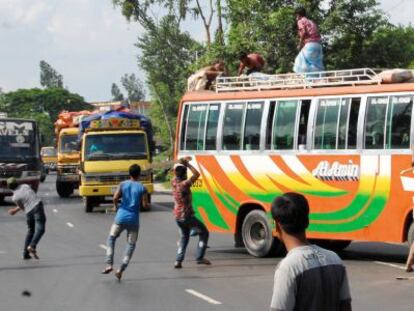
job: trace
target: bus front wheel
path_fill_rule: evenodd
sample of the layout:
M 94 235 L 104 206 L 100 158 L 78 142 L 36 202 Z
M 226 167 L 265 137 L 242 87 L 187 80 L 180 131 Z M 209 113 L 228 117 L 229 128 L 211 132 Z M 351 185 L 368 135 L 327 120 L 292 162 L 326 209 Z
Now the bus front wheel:
M 272 233 L 272 229 L 266 216 L 265 212 L 261 210 L 253 210 L 247 214 L 243 222 L 242 229 L 242 238 L 245 246 L 248 252 L 252 255 L 256 257 L 264 257 L 269 255 L 276 251 L 282 243 L 278 239 L 273 237 Z
M 92 197 L 84 197 L 83 200 L 84 205 L 84 209 L 86 213 L 91 213 L 96 204 L 96 200 Z

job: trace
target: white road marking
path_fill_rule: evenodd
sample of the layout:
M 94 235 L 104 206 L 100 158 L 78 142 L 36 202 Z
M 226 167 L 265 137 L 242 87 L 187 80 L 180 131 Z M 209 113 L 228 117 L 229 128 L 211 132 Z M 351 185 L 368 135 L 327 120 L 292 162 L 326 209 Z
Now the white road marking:
M 407 269 L 405 267 L 400 265 L 384 262 L 378 261 L 373 261 L 377 264 L 383 265 L 399 269 L 403 270 Z
M 107 250 L 107 246 L 103 244 L 100 244 L 99 247 L 105 250 Z
M 58 210 L 57 209 L 53 209 L 54 214 L 55 213 L 58 213 Z
M 73 228 L 74 226 L 72 223 L 68 222 L 66 223 L 68 227 Z
M 211 304 L 217 305 L 221 305 L 222 303 L 214 299 L 196 291 L 192 289 L 186 289 L 185 291 L 190 294 L 195 296 Z

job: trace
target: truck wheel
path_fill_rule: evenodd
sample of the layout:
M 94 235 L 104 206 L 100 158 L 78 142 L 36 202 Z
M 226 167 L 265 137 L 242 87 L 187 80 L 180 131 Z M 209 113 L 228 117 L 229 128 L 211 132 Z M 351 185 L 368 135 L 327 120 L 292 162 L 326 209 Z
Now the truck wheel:
M 272 233 L 272 229 L 267 218 L 265 213 L 261 210 L 253 210 L 248 213 L 243 222 L 242 229 L 242 236 L 244 244 L 248 252 L 252 255 L 256 257 L 264 257 L 269 255 L 275 251 L 281 251 L 281 243 L 278 239 L 273 237 Z
M 84 209 L 86 213 L 90 213 L 92 212 L 95 205 L 95 201 L 93 197 L 84 197 L 83 200 L 84 205 Z
M 60 197 L 65 198 L 69 197 L 74 192 L 74 188 L 72 184 L 68 183 L 58 182 L 56 182 L 56 188 L 57 192 Z
M 410 247 L 414 242 L 414 222 L 412 222 L 409 228 L 407 235 L 407 242 Z

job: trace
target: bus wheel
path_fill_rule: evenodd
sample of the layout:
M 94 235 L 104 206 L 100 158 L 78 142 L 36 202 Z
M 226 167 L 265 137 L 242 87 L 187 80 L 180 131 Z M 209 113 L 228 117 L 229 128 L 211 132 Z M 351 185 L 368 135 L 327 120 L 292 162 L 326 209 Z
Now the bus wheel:
M 275 239 L 272 234 L 272 229 L 267 218 L 265 213 L 261 210 L 253 210 L 247 214 L 243 222 L 242 229 L 242 236 L 244 244 L 248 252 L 252 255 L 256 257 L 264 257 L 271 254 L 275 250 L 276 246 L 281 244 L 278 239 Z
M 414 222 L 412 222 L 409 228 L 407 236 L 407 240 L 409 247 L 414 243 Z
M 74 191 L 74 186 L 71 184 L 70 183 L 56 182 L 56 188 L 57 192 L 60 197 L 65 198 L 69 197 Z
M 92 212 L 95 205 L 95 199 L 92 197 L 84 197 L 83 200 L 84 205 L 84 209 L 86 213 L 90 213 Z

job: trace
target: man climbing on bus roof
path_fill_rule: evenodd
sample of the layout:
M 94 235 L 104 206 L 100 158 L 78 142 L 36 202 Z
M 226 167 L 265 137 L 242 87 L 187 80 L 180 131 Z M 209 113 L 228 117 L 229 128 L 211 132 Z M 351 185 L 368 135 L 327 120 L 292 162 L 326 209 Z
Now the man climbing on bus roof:
M 302 7 L 300 7 L 295 10 L 295 14 L 297 23 L 299 39 L 298 50 L 300 51 L 295 60 L 293 71 L 296 73 L 302 73 L 322 71 L 324 70 L 323 59 L 323 53 L 321 43 L 321 37 L 317 26 L 315 22 L 307 18 L 306 10 Z
M 217 60 L 211 65 L 207 66 L 200 69 L 188 78 L 188 91 L 209 90 L 214 82 L 218 76 L 226 72 L 225 65 L 222 60 Z
M 248 54 L 246 52 L 242 52 L 239 57 L 240 63 L 238 73 L 239 76 L 243 74 L 245 69 L 247 68 L 246 75 L 249 75 L 256 72 L 261 72 L 265 64 L 265 62 L 263 58 L 260 54 L 256 53 L 252 53 Z
M 333 252 L 311 244 L 307 241 L 305 231 L 309 224 L 309 203 L 303 195 L 296 193 L 286 193 L 281 196 L 275 198 L 271 207 L 272 216 L 275 222 L 278 235 L 284 244 L 288 252 L 287 256 L 280 262 L 276 269 L 274 279 L 274 287 L 270 310 L 275 311 L 305 310 L 310 311 L 329 311 L 333 310 L 344 311 L 351 311 L 351 298 L 346 269 L 339 257 Z

